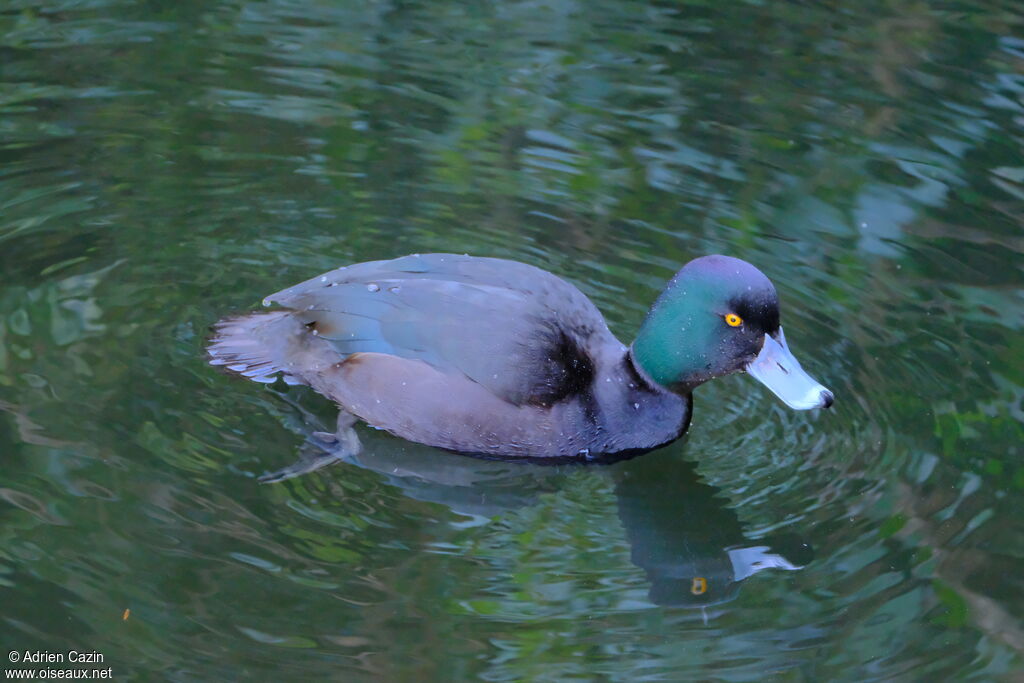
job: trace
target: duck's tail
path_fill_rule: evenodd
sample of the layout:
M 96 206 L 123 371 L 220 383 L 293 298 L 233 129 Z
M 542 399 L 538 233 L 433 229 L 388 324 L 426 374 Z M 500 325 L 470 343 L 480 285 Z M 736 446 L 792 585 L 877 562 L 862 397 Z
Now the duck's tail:
M 279 374 L 287 384 L 308 384 L 302 376 L 302 365 L 295 362 L 305 353 L 309 335 L 305 327 L 287 311 L 271 311 L 224 319 L 215 324 L 207 348 L 210 364 L 223 366 L 230 371 L 260 383 L 273 383 Z

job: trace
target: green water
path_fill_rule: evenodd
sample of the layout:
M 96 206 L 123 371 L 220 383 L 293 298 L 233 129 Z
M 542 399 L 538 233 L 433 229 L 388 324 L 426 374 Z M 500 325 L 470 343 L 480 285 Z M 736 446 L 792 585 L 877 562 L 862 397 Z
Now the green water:
M 5 0 L 0 6 L 0 661 L 12 650 L 99 651 L 117 679 L 549 680 L 888 680 L 1009 679 L 1021 674 L 1024 642 L 1024 14 L 1018 1 L 632 3 L 617 0 L 484 3 L 315 0 Z M 629 341 L 664 281 L 693 256 L 720 251 L 758 264 L 779 287 L 787 339 L 807 370 L 837 394 L 833 410 L 795 414 L 749 377 L 727 377 L 698 389 L 690 436 L 660 451 L 618 465 L 541 467 L 473 461 L 361 428 L 365 456 L 282 484 L 259 485 L 255 477 L 295 460 L 308 434 L 333 420 L 331 405 L 308 390 L 241 382 L 206 365 L 202 350 L 208 326 L 223 315 L 256 307 L 264 295 L 338 265 L 433 250 L 521 259 L 569 278 L 599 305 L 617 336 Z

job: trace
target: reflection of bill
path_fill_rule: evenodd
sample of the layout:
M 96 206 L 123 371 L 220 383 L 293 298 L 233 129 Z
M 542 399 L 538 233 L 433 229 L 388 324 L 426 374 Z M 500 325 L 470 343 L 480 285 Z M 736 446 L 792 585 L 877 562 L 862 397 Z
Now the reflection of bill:
M 778 536 L 752 541 L 746 538 L 736 514 L 719 495 L 719 489 L 700 482 L 693 463 L 678 459 L 678 449 L 670 447 L 616 465 L 595 467 L 594 471 L 614 478 L 619 514 L 630 545 L 632 562 L 644 571 L 651 584 L 649 598 L 656 604 L 694 608 L 734 600 L 741 582 L 764 569 L 799 570 L 813 558 L 809 545 L 796 536 Z M 428 447 L 404 443 L 401 448 L 382 447 L 365 447 L 358 456 L 341 458 L 344 462 L 380 473 L 412 499 L 438 503 L 475 520 L 464 525 L 483 524 L 504 511 L 531 506 L 540 494 L 558 489 L 557 467 L 504 462 L 442 453 Z M 339 460 L 322 450 L 331 444 L 311 435 L 299 463 L 285 476 L 294 476 Z
M 697 607 L 726 602 L 736 598 L 741 582 L 758 572 L 769 568 L 799 570 L 813 558 L 809 545 L 795 536 L 779 536 L 752 542 L 744 536 L 738 517 L 719 495 L 719 489 L 700 482 L 693 464 L 673 458 L 669 448 L 615 467 L 616 489 L 620 517 L 630 544 L 632 562 L 644 570 L 651 585 L 649 596 L 652 602 L 666 606 Z

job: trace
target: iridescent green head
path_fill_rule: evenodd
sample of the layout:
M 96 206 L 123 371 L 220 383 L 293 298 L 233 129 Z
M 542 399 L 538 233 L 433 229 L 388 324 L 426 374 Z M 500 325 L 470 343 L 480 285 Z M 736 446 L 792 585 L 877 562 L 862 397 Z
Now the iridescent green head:
M 633 360 L 650 379 L 674 391 L 686 393 L 711 378 L 745 370 L 762 382 L 793 409 L 806 409 L 832 405 L 833 395 L 804 372 L 789 350 L 780 325 L 777 293 L 771 281 L 755 267 L 740 259 L 713 254 L 691 261 L 674 276 L 652 307 L 632 347 Z

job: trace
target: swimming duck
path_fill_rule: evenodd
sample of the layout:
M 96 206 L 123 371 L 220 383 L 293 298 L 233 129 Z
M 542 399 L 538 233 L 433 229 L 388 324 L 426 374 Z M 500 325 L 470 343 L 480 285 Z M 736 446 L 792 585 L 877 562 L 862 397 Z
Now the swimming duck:
M 649 312 L 631 347 L 616 340 L 596 306 L 577 287 L 542 269 L 508 260 L 447 254 L 426 254 L 357 264 L 333 270 L 265 298 L 264 305 L 279 304 L 282 308 L 218 321 L 208 347 L 210 362 L 255 381 L 308 385 L 340 406 L 335 442 L 352 454 L 361 448 L 353 427 L 358 419 L 409 440 L 452 451 L 501 458 L 558 459 L 597 459 L 646 451 L 678 439 L 689 427 L 694 388 L 715 377 L 746 370 L 791 407 L 800 410 L 831 406 L 834 395 L 804 372 L 789 350 L 780 324 L 777 294 L 770 280 L 754 266 L 740 259 L 715 254 L 690 261 L 669 282 Z

